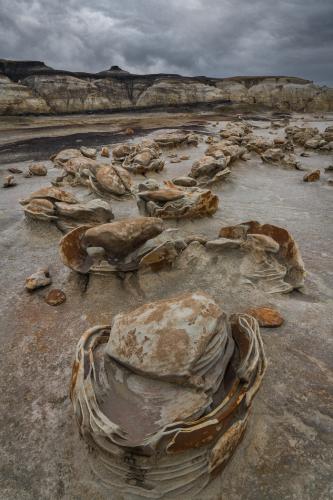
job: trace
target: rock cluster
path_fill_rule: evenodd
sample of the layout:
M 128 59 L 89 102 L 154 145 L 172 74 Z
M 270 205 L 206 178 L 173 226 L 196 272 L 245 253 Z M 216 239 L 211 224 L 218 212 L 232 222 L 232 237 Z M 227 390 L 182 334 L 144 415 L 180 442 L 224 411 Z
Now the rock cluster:
M 195 292 L 147 304 L 133 311 L 117 315 L 110 326 L 96 326 L 87 331 L 79 341 L 72 373 L 71 398 L 80 431 L 92 451 L 93 467 L 103 483 L 136 498 L 173 498 L 196 494 L 224 467 L 242 437 L 246 427 L 251 403 L 261 383 L 266 364 L 258 323 L 252 316 L 242 315 L 230 326 L 225 314 L 210 296 L 202 292 Z
M 164 161 L 160 159 L 161 153 L 159 146 L 155 141 L 146 139 L 137 144 L 121 144 L 113 149 L 112 153 L 113 161 L 121 164 L 123 168 L 134 174 L 145 174 L 151 172 L 160 172 L 164 167 Z

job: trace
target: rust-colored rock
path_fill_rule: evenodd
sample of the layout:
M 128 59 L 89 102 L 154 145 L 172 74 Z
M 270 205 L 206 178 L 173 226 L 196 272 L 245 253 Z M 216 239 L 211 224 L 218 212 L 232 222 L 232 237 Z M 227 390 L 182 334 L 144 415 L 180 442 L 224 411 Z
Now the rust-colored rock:
M 315 182 L 319 180 L 320 178 L 320 169 L 313 171 L 304 175 L 303 180 L 305 182 Z
M 257 308 L 252 308 L 245 311 L 245 314 L 252 316 L 256 319 L 261 327 L 278 327 L 283 324 L 284 320 L 280 313 L 275 309 L 268 307 L 255 307 Z
M 62 290 L 58 289 L 53 289 L 46 295 L 45 300 L 45 302 L 50 305 L 53 306 L 57 306 L 61 304 L 66 301 L 66 296 L 64 292 Z

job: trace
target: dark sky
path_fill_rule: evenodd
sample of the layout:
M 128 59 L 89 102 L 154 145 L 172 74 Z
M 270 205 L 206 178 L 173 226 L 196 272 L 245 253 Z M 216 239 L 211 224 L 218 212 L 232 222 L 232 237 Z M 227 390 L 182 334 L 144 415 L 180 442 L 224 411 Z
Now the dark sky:
M 333 0 L 0 0 L 0 57 L 11 59 L 25 59 L 42 60 L 52 67 L 77 71 L 97 72 L 107 68 L 114 64 L 135 73 L 167 72 L 195 75 L 217 76 L 282 74 L 305 77 L 320 83 L 333 85 Z

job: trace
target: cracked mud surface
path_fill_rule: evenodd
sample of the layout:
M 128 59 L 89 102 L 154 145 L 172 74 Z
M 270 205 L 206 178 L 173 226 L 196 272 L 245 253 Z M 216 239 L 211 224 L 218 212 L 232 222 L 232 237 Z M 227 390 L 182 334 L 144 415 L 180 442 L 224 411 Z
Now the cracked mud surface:
M 261 499 L 327 499 L 333 496 L 331 477 L 333 421 L 332 406 L 332 381 L 333 232 L 332 187 L 327 182 L 332 173 L 324 174 L 324 168 L 333 162 L 331 154 L 312 151 L 310 158 L 300 158 L 302 165 L 312 170 L 320 168 L 323 174 L 319 182 L 307 184 L 302 181 L 304 172 L 266 164 L 254 153 L 247 162 L 237 161 L 227 181 L 211 188 L 220 197 L 220 208 L 212 218 L 167 223 L 171 227 L 179 227 L 182 231 L 200 233 L 214 238 L 222 226 L 249 220 L 272 223 L 287 228 L 298 243 L 308 272 L 303 290 L 286 295 L 270 295 L 269 305 L 276 307 L 286 320 L 279 329 L 261 329 L 269 367 L 255 401 L 245 436 L 223 473 L 209 485 L 199 498 L 212 500 Z M 77 341 L 85 330 L 95 324 L 108 324 L 112 316 L 125 308 L 132 309 L 148 300 L 171 296 L 177 288 L 191 290 L 205 286 L 204 271 L 201 284 L 188 275 L 186 283 L 176 285 L 166 272 L 163 288 L 157 276 L 145 285 L 145 295 L 132 278 L 127 282 L 111 276 L 80 277 L 64 267 L 59 258 L 58 245 L 62 234 L 52 225 L 27 222 L 17 200 L 50 182 L 60 171 L 45 161 L 49 169 L 48 176 L 27 178 L 17 174 L 18 186 L 1 191 L 0 211 L 1 243 L 1 361 L 2 373 L 0 384 L 2 396 L 0 497 L 7 499 L 122 499 L 101 488 L 90 471 L 87 452 L 78 434 L 68 395 L 71 365 Z M 15 138 L 10 131 L 0 153 L 2 174 L 9 166 L 26 167 L 30 159 L 47 160 L 53 147 L 45 140 L 45 147 L 40 149 L 33 143 L 3 153 L 3 147 L 10 143 L 40 137 L 40 130 L 32 131 L 33 118 Z M 212 115 L 171 115 L 163 113 L 140 117 L 140 127 L 154 129 L 201 123 L 200 134 L 215 133 L 226 122 L 220 119 L 218 128 L 211 126 Z M 49 288 L 30 294 L 24 290 L 24 279 L 38 269 L 49 265 L 54 287 L 65 290 L 67 301 L 59 307 L 50 307 L 42 300 Z M 166 157 L 166 167 L 162 174 L 151 174 L 156 179 L 169 179 L 188 172 L 194 160 L 201 156 L 208 145 L 200 143 L 198 147 L 187 147 L 176 151 L 190 155 L 189 160 L 174 164 Z M 227 313 L 256 304 L 256 295 L 228 293 L 226 287 L 214 288 L 214 297 Z M 116 219 L 137 214 L 136 201 L 111 202 Z M 332 123 L 332 115 L 327 114 L 323 120 L 306 115 L 307 124 L 322 129 Z M 112 115 L 114 132 L 130 125 L 129 115 Z M 79 145 L 95 144 L 91 138 L 97 132 L 86 125 L 79 132 L 87 135 Z M 91 199 L 84 188 L 73 188 L 73 192 L 85 199 Z M 67 134 L 59 122 L 55 136 L 59 139 Z M 76 138 L 68 135 L 65 143 L 77 147 Z M 258 127 L 268 127 L 269 121 L 253 121 Z M 293 115 L 295 123 L 303 123 L 301 115 Z M 103 136 L 99 144 L 113 144 Z M 75 125 L 70 134 L 79 133 Z M 256 130 L 262 135 L 269 130 Z M 122 136 L 117 142 L 129 139 Z M 86 115 L 81 121 L 90 121 Z

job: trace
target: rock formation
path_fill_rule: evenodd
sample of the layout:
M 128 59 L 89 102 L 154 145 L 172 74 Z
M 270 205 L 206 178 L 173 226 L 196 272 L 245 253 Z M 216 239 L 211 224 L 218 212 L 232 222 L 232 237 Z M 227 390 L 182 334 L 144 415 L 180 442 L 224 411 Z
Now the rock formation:
M 177 498 L 198 493 L 225 465 L 241 439 L 245 430 L 252 401 L 262 381 L 266 363 L 257 321 L 250 316 L 240 315 L 231 327 L 224 313 L 209 295 L 199 291 L 147 304 L 133 311 L 117 315 L 110 326 L 96 326 L 85 332 L 78 344 L 72 373 L 71 398 L 80 432 L 90 448 L 94 470 L 104 484 L 135 498 Z
M 140 211 L 148 216 L 159 217 L 163 219 L 174 219 L 197 218 L 214 215 L 218 208 L 218 197 L 209 190 L 196 187 L 191 187 L 187 188 L 175 185 L 170 181 L 165 183 L 167 187 L 155 190 L 144 191 L 138 192 L 138 206 Z
M 20 201 L 24 208 L 24 213 L 28 219 L 43 221 L 54 222 L 61 231 L 66 232 L 82 224 L 88 223 L 93 224 L 109 222 L 114 217 L 110 205 L 105 201 L 98 199 L 94 199 L 87 202 L 79 202 L 73 195 L 63 190 L 52 187 L 50 188 L 43 188 L 33 193 L 26 199 Z
M 0 114 L 14 115 L 19 114 L 74 113 L 111 110 L 225 103 L 266 106 L 285 111 L 329 111 L 333 109 L 333 90 L 327 87 L 321 87 L 301 78 L 287 77 L 235 77 L 222 79 L 199 77 L 184 77 L 177 75 L 134 75 L 119 69 L 106 71 L 95 74 L 77 73 L 52 69 L 40 62 L 32 61 L 12 61 L 0 60 Z

